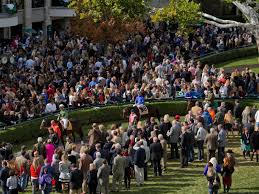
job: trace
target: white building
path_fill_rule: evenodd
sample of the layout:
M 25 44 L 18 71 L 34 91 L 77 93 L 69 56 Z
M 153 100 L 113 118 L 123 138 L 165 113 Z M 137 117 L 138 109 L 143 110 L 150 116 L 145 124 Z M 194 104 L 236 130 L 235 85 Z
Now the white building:
M 0 13 L 0 39 L 7 39 L 17 35 L 18 34 L 20 35 L 26 33 L 33 33 L 34 31 L 43 30 L 45 36 L 53 30 L 53 29 L 64 30 L 69 26 L 69 18 L 76 16 L 74 10 L 67 8 L 66 5 L 65 0 L 0 0 L 0 6 L 1 4 Z M 12 7 L 15 5 L 17 11 L 12 12 L 12 9 L 7 9 Z

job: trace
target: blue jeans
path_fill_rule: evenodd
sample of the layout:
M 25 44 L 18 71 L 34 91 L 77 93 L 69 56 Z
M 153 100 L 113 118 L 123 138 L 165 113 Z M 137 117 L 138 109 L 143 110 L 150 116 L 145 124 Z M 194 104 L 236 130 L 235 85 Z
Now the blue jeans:
M 194 145 L 189 145 L 188 148 L 188 154 L 187 152 L 188 156 L 186 157 L 188 157 L 188 161 L 190 162 L 194 161 Z
M 218 194 L 218 190 L 214 190 L 209 188 L 209 190 L 208 188 L 209 194 Z
M 203 146 L 204 144 L 204 140 L 199 140 L 198 142 L 197 140 L 198 150 L 198 160 L 200 160 L 204 159 L 204 150 Z
M 37 179 L 33 179 L 31 180 L 32 186 L 32 194 L 34 194 L 38 193 L 39 187 L 39 180 Z
M 24 174 L 24 172 L 20 177 L 19 182 L 21 189 L 21 190 L 25 190 L 27 186 L 28 180 L 28 174 Z

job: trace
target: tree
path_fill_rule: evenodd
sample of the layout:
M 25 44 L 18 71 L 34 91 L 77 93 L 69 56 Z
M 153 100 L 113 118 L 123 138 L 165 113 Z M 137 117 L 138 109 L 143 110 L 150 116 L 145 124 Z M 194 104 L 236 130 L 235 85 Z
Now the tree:
M 224 20 L 211 15 L 210 14 L 202 13 L 203 18 L 205 19 L 204 22 L 210 24 L 214 25 L 220 28 L 221 28 L 242 27 L 248 29 L 246 30 L 251 31 L 254 36 L 255 37 L 258 51 L 258 55 L 259 53 L 259 14 L 257 13 L 259 9 L 259 0 L 226 0 L 227 3 L 233 3 L 240 11 L 244 17 L 245 18 L 245 22 L 239 22 L 232 20 Z M 259 62 L 259 57 L 258 60 Z
M 92 39 L 92 40 L 101 42 L 105 44 L 109 42 L 113 43 L 118 41 L 123 40 L 131 33 L 141 32 L 144 30 L 144 26 L 141 20 L 148 15 L 150 10 L 149 5 L 149 0 L 70 0 L 69 7 L 75 10 L 78 17 L 73 20 L 72 27 L 73 25 L 72 31 L 76 34 L 85 35 Z
M 80 19 L 76 18 L 72 20 L 72 27 L 73 25 L 72 31 L 73 33 L 81 36 L 85 36 L 89 38 L 94 42 L 100 42 L 105 44 L 110 43 L 116 43 L 120 41 L 125 40 L 131 34 L 137 32 L 145 32 L 145 27 L 142 21 L 136 21 L 124 22 L 120 20 L 111 19 L 110 21 L 105 21 L 97 23 L 92 20 L 94 19 L 88 18 Z
M 186 0 L 170 0 L 168 6 L 155 10 L 154 9 L 155 12 L 151 17 L 154 22 L 164 21 L 173 22 L 177 22 L 179 27 L 180 31 L 185 31 L 188 27 L 191 24 L 195 24 L 199 22 L 201 17 L 200 12 L 200 4 L 192 1 Z
M 69 7 L 74 9 L 76 12 L 80 17 L 80 19 L 87 18 L 91 18 L 96 22 L 101 22 L 110 20 L 111 18 L 115 19 L 119 19 L 123 21 L 126 21 L 138 19 L 142 18 L 148 14 L 149 10 L 149 1 L 147 0 L 70 0 Z

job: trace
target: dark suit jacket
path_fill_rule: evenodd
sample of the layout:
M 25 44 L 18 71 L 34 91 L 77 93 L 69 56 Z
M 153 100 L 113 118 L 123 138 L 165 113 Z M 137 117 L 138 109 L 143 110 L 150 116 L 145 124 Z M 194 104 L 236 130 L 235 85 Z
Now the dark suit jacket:
M 140 168 L 144 168 L 145 164 L 146 154 L 144 149 L 140 147 L 140 148 L 137 149 L 134 155 L 134 164 L 138 166 Z
M 151 156 L 151 160 L 161 160 L 163 152 L 163 150 L 162 145 L 158 142 L 155 143 L 155 142 L 151 144 L 150 147 Z

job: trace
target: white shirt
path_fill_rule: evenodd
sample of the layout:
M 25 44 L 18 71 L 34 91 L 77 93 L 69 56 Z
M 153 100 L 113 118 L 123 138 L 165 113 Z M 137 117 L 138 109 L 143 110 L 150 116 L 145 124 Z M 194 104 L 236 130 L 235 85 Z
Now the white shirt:
M 196 137 L 197 141 L 205 140 L 207 132 L 203 127 L 200 127 L 198 130 Z
M 258 109 L 255 115 L 255 122 L 258 123 L 259 121 L 259 111 Z
M 48 113 L 55 112 L 57 110 L 56 105 L 55 103 L 49 103 L 46 105 L 45 112 Z

